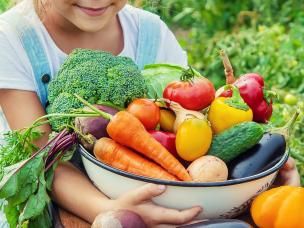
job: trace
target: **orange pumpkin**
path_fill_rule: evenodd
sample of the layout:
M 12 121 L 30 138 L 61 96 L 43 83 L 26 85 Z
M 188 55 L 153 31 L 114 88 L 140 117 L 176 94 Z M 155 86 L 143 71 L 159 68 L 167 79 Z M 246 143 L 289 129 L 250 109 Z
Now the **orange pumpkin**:
M 251 214 L 254 221 L 258 227 L 263 228 L 304 228 L 304 188 L 299 187 L 285 186 L 275 188 L 271 189 L 259 195 L 253 202 L 251 208 Z

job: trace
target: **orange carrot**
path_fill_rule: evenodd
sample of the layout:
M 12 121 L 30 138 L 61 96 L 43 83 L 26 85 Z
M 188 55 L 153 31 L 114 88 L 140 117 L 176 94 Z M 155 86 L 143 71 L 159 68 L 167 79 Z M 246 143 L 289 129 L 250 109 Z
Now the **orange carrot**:
M 97 159 L 113 167 L 135 174 L 148 177 L 167 180 L 172 180 L 177 181 L 177 178 L 170 174 L 160 166 L 142 157 L 131 150 L 117 143 L 113 140 L 109 138 L 102 138 L 97 140 L 94 146 L 93 152 Z
M 151 159 L 161 166 L 166 170 L 173 175 L 177 176 L 180 180 L 187 181 L 191 181 L 191 178 L 189 174 L 180 162 L 165 148 L 147 132 L 142 124 L 136 117 L 129 113 L 125 111 L 120 111 L 113 116 L 107 127 L 107 131 L 110 137 L 115 141 L 125 146 L 129 147 Z

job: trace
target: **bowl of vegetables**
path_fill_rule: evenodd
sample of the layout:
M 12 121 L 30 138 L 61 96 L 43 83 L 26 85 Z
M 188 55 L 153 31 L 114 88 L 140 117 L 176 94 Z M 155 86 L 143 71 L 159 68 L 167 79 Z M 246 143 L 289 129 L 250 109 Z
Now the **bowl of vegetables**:
M 284 152 L 279 160 L 269 168 L 255 175 L 237 179 L 233 179 L 220 182 L 195 182 L 173 181 L 157 179 L 147 177 L 134 174 L 115 168 L 100 161 L 82 146 L 79 149 L 85 169 L 89 177 L 96 186 L 101 191 L 109 197 L 114 199 L 127 192 L 148 183 L 161 184 L 168 186 L 166 192 L 159 196 L 154 198 L 154 202 L 165 207 L 175 208 L 179 210 L 189 208 L 193 206 L 199 205 L 204 209 L 198 217 L 199 219 L 224 218 L 231 218 L 240 214 L 246 210 L 255 196 L 269 188 L 272 184 L 279 170 L 286 161 L 288 157 L 288 153 Z
M 156 134 L 165 133 L 161 131 L 148 131 L 145 124 L 130 108 L 125 111 L 119 111 L 112 115 L 107 123 L 101 123 L 106 129 L 106 134 L 95 142 L 93 149 L 86 149 L 83 145 L 79 145 L 79 149 L 86 172 L 94 184 L 107 196 L 114 199 L 125 193 L 147 183 L 161 184 L 167 186 L 166 192 L 160 196 L 154 198 L 155 203 L 163 206 L 182 210 L 199 204 L 204 209 L 198 218 L 233 218 L 246 210 L 255 196 L 268 189 L 272 184 L 279 170 L 288 159 L 288 151 L 284 131 L 289 128 L 297 116 L 297 113 L 283 129 L 266 129 L 256 122 L 250 121 L 241 122 L 215 135 L 211 133 L 210 126 L 206 124 L 206 119 L 198 117 L 184 120 L 177 129 L 175 141 L 176 151 L 169 147 L 169 143 L 158 139 Z M 192 152 L 199 146 L 201 152 L 197 154 L 191 153 L 187 150 L 191 145 L 184 140 L 192 140 Z M 175 103 L 168 105 L 176 111 L 177 119 L 180 111 L 186 111 Z M 134 101 L 141 104 L 146 108 L 148 103 L 155 105 L 152 100 Z M 182 136 L 182 145 L 187 144 L 187 148 L 179 147 L 178 142 Z M 170 134 L 164 134 L 162 139 L 169 139 Z M 98 124 L 91 124 L 95 130 Z M 198 134 L 201 140 L 196 140 Z M 209 146 L 205 149 L 208 142 Z
M 148 97 L 133 99 L 122 111 L 118 111 L 109 115 L 87 104 L 89 108 L 101 115 L 108 122 L 102 124 L 101 128 L 106 129 L 105 134 L 97 139 L 94 146 L 90 148 L 80 145 L 79 149 L 86 172 L 94 184 L 107 196 L 114 199 L 127 192 L 147 183 L 167 185 L 166 193 L 154 198 L 154 202 L 162 206 L 182 210 L 199 204 L 204 209 L 198 217 L 202 219 L 221 218 L 229 218 L 237 216 L 246 210 L 255 196 L 268 189 L 272 184 L 280 169 L 288 159 L 288 148 L 286 144 L 288 136 L 288 131 L 297 118 L 298 112 L 292 118 L 283 128 L 275 129 L 267 123 L 272 115 L 272 101 L 268 101 L 264 92 L 264 82 L 262 76 L 255 73 L 250 73 L 234 79 L 228 58 L 222 53 L 227 81 L 227 85 L 216 91 L 210 81 L 191 68 L 187 69 L 164 64 L 149 66 L 142 72 L 148 85 Z M 173 79 L 171 75 L 179 75 L 179 80 Z M 95 130 L 98 122 L 90 124 Z M 161 98 L 154 102 L 153 95 Z M 86 123 L 80 123 L 81 127 Z

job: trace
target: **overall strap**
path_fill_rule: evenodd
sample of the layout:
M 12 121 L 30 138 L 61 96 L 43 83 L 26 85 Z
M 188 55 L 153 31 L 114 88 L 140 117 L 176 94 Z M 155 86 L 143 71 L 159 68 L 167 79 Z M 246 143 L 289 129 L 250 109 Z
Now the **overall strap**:
M 46 107 L 47 101 L 47 85 L 51 78 L 50 73 L 51 73 L 49 63 L 44 49 L 40 39 L 37 34 L 34 28 L 26 18 L 21 16 L 18 12 L 9 12 L 5 14 L 5 17 L 0 17 L 9 23 L 15 31 L 18 36 L 23 47 L 31 64 L 35 79 L 35 84 L 38 96 L 44 108 Z
M 159 16 L 156 15 L 146 11 L 138 9 L 139 21 L 139 25 L 138 42 L 137 47 L 136 60 L 135 61 L 139 68 L 139 69 L 143 69 L 145 65 L 155 63 L 160 44 L 160 24 L 161 20 L 160 20 Z

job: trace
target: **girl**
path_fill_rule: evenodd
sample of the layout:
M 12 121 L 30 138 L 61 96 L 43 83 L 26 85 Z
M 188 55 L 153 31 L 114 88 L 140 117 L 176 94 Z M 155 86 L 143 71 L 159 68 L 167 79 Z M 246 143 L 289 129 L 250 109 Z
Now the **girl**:
M 36 119 L 45 114 L 47 84 L 56 73 L 67 55 L 75 48 L 87 48 L 107 51 L 117 55 L 121 55 L 131 57 L 141 69 L 147 63 L 163 62 L 187 65 L 186 53 L 182 50 L 171 31 L 167 27 L 157 16 L 127 5 L 127 0 L 24 0 L 0 17 L 0 103 L 11 129 L 18 129 L 29 125 Z M 70 164 L 62 164 L 56 170 L 53 185 L 53 199 L 63 207 L 91 223 L 98 214 L 115 209 L 129 209 L 139 213 L 150 228 L 164 224 L 182 224 L 190 221 L 202 210 L 198 206 L 182 211 L 159 207 L 151 202 L 152 198 L 164 192 L 166 187 L 149 184 L 130 192 L 115 200 L 110 200 L 95 188 L 84 175 Z M 46 142 L 47 135 L 51 130 L 49 125 L 45 125 L 40 129 L 47 133 L 37 144 L 41 145 Z M 291 166 L 290 170 L 296 173 L 295 169 Z
M 55 75 L 68 53 L 77 48 L 87 48 L 107 51 L 117 55 L 129 56 L 141 67 L 147 63 L 164 62 L 186 65 L 187 61 L 186 53 L 181 49 L 174 36 L 164 23 L 157 16 L 127 5 L 127 0 L 44 0 L 40 1 L 24 0 L 0 17 L 0 89 L 0 104 L 11 129 L 18 129 L 29 125 L 40 116 L 45 115 L 46 93 L 46 86 L 50 79 Z M 91 223 L 98 214 L 109 210 L 123 208 L 132 210 L 140 214 L 149 226 L 156 226 L 160 224 L 182 224 L 191 220 L 202 210 L 197 207 L 181 211 L 160 207 L 152 203 L 151 199 L 165 191 L 165 186 L 158 186 L 150 184 L 128 193 L 116 200 L 109 200 L 91 184 L 87 178 L 70 164 L 60 165 L 56 171 L 53 186 L 53 199 L 63 207 Z M 48 134 L 51 130 L 49 126 L 45 125 L 40 129 Z M 46 141 L 47 135 L 37 143 L 41 145 Z

